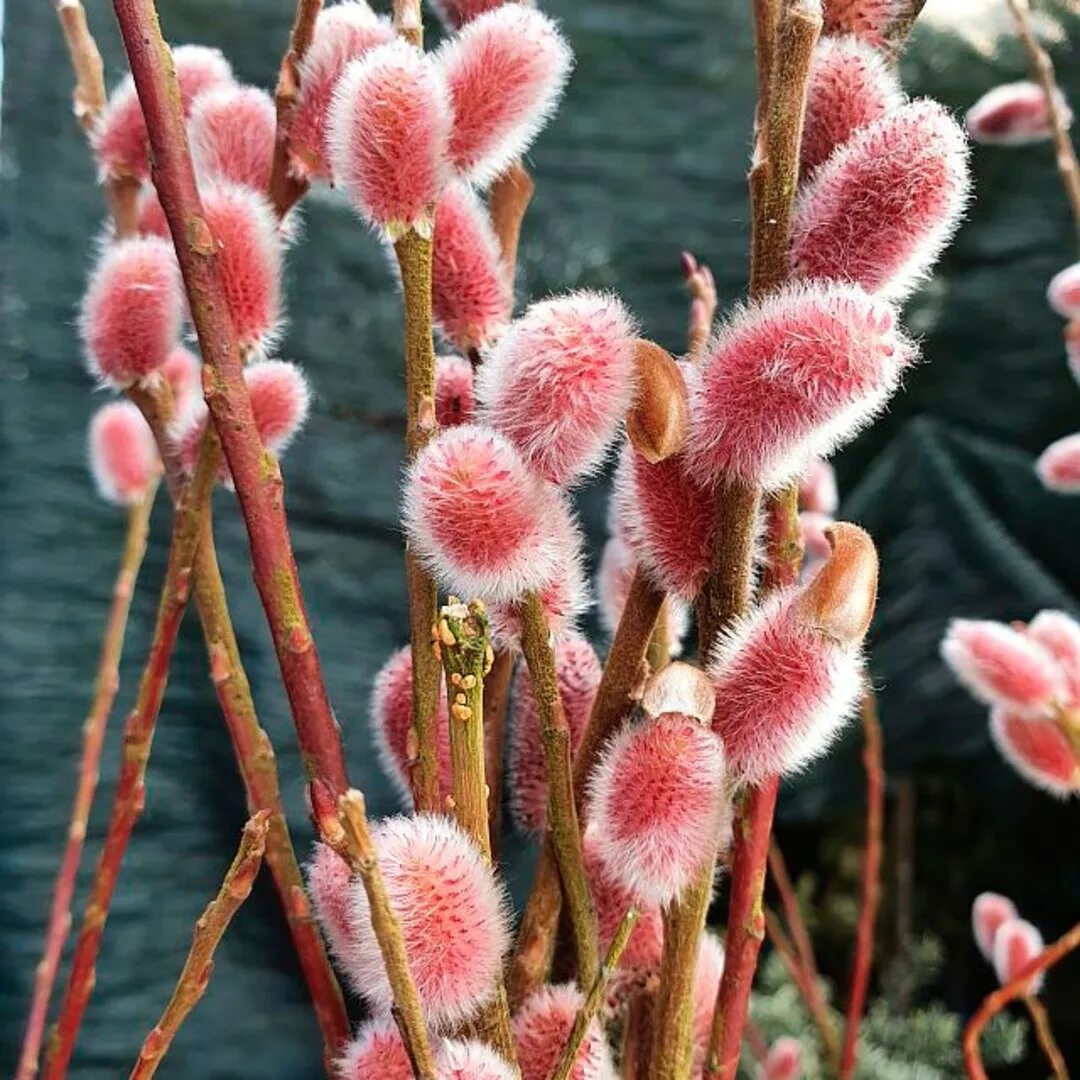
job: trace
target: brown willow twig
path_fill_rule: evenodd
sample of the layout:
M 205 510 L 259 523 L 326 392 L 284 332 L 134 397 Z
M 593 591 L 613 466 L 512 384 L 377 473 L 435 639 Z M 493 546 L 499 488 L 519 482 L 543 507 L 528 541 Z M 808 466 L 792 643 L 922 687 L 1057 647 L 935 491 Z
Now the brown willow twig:
M 268 190 L 268 196 L 280 220 L 305 194 L 309 186 L 307 180 L 295 176 L 290 169 L 290 123 L 300 92 L 299 65 L 311 44 L 317 18 L 322 7 L 322 0 L 298 0 L 288 48 L 280 65 L 275 91 L 276 132 Z
M 574 758 L 573 784 L 579 818 L 583 815 L 588 776 L 603 745 L 632 707 L 634 691 L 642 684 L 646 675 L 646 652 L 653 634 L 664 596 L 652 586 L 640 567 L 633 577 L 624 609 L 609 651 L 587 726 Z M 514 955 L 507 977 L 511 1003 L 517 1005 L 545 980 L 552 958 L 562 901 L 559 879 L 550 843 L 545 843 L 520 926 Z
M 1063 1056 L 1054 1037 L 1046 1008 L 1033 993 L 1024 996 L 1024 1002 L 1032 1019 L 1038 1042 L 1051 1067 L 1055 1080 L 1069 1080 L 1069 1073 Z
M 1070 204 L 1076 229 L 1080 234 L 1080 167 L 1060 101 L 1054 67 L 1049 55 L 1038 39 L 1031 22 L 1028 0 L 1005 0 L 1016 24 L 1019 39 L 1024 49 L 1035 80 L 1041 87 L 1046 98 L 1049 119 L 1057 166 L 1065 192 Z
M 814 1024 L 817 1029 L 827 1055 L 835 1068 L 840 1059 L 840 1049 L 839 1038 L 830 1018 L 820 991 L 820 987 L 815 978 L 802 962 L 797 950 L 785 932 L 776 914 L 768 909 L 763 909 L 766 934 L 803 998 Z
M 655 1021 L 650 1080 L 678 1080 L 686 1074 L 691 1052 L 694 979 L 701 936 L 711 898 L 716 856 L 716 846 L 704 854 L 703 867 L 697 878 L 665 912 L 663 956 Z M 721 488 L 716 507 L 716 538 L 710 569 L 696 603 L 699 642 L 703 655 L 722 628 L 748 608 L 752 589 L 752 560 L 759 491 L 754 485 L 732 480 Z
M 435 363 L 432 323 L 432 238 L 411 229 L 393 245 L 401 272 L 404 314 L 406 406 L 406 458 L 412 461 L 438 432 L 434 401 Z M 431 637 L 437 614 L 437 585 L 411 551 L 405 551 L 410 613 L 410 637 L 412 657 L 413 726 L 416 738 L 417 755 L 411 769 L 411 781 L 417 812 L 437 812 L 441 809 L 438 763 L 437 715 L 441 670 Z
M 798 177 L 800 148 L 810 62 L 821 28 L 821 8 L 804 0 L 782 0 L 776 21 L 769 73 L 759 72 L 759 84 L 767 87 L 764 104 L 759 104 L 755 158 L 749 177 L 752 222 L 750 296 L 758 300 L 782 285 L 788 275 L 787 252 L 793 203 Z M 778 777 L 771 777 L 749 792 L 737 813 L 734 833 L 728 931 L 725 941 L 725 969 L 721 979 L 706 1061 L 706 1077 L 733 1080 L 736 1074 L 754 972 L 762 938 L 761 902 L 769 840 L 779 784 Z M 769 525 L 769 555 L 763 588 L 768 589 L 796 578 L 802 553 L 797 535 L 797 491 L 791 485 L 765 508 Z M 759 60 L 767 54 L 759 40 Z
M 519 605 L 522 653 L 528 668 L 538 712 L 541 741 L 544 749 L 548 784 L 547 829 L 566 903 L 575 948 L 578 985 L 590 987 L 598 972 L 599 946 L 597 918 L 587 878 L 574 787 L 570 729 L 559 693 L 551 635 L 541 601 L 535 593 L 527 593 Z
M 107 724 L 119 687 L 119 665 L 134 588 L 146 549 L 150 517 L 158 486 L 156 479 L 139 502 L 128 508 L 126 537 L 102 641 L 91 706 L 83 726 L 83 742 L 77 787 L 63 857 L 54 888 L 47 927 L 43 955 L 36 968 L 31 1003 L 15 1080 L 31 1080 L 36 1075 L 51 994 L 56 981 L 63 950 L 72 922 L 71 909 L 77 874 L 97 785 Z
M 303 600 L 284 509 L 284 487 L 277 461 L 261 447 L 242 370 L 242 360 L 224 296 L 216 245 L 202 210 L 193 172 L 178 89 L 169 51 L 162 37 L 153 0 L 114 0 L 114 5 L 149 135 L 153 180 L 171 230 L 204 362 L 204 394 L 232 475 L 248 533 L 254 577 L 267 616 L 308 776 L 325 780 L 338 794 L 348 786 L 339 729 L 329 700 Z
M 151 1080 L 184 1020 L 205 994 L 213 969 L 213 955 L 230 922 L 249 895 L 261 865 L 269 823 L 269 811 L 262 810 L 253 815 L 245 825 L 238 850 L 216 896 L 208 905 L 196 923 L 191 947 L 175 989 L 161 1017 L 146 1038 L 129 1080 Z
M 377 856 L 367 819 L 363 795 L 357 789 L 350 789 L 336 799 L 336 811 L 329 808 L 335 804 L 325 784 L 316 781 L 311 788 L 315 816 L 325 840 L 346 862 L 354 874 L 360 878 L 368 900 L 372 927 L 381 951 L 393 999 L 393 1015 L 400 1031 L 417 1080 L 436 1080 L 437 1073 L 418 992 L 409 970 L 401 928 L 393 909 L 379 868 Z
M 981 1059 L 979 1042 L 982 1031 L 993 1017 L 1011 1002 L 1027 995 L 1033 977 L 1056 964 L 1073 950 L 1080 946 L 1080 923 L 1078 923 L 1024 966 L 1010 982 L 988 995 L 967 1025 L 963 1038 L 963 1051 L 965 1067 L 969 1080 L 989 1080 Z
M 502 798 L 503 762 L 506 728 L 515 658 L 510 650 L 495 651 L 493 662 L 484 684 L 484 736 L 486 759 L 486 774 L 489 791 L 488 802 L 489 835 L 493 861 L 497 861 L 498 857 L 502 824 Z
M 81 0 L 53 0 L 68 51 L 75 80 L 73 95 L 73 113 L 87 137 L 91 136 L 107 103 L 103 61 L 95 40 L 89 29 Z M 141 182 L 136 176 L 109 176 L 105 182 L 106 199 L 113 218 L 117 236 L 127 236 L 137 229 L 138 204 Z
M 45 1080 L 61 1080 L 66 1074 L 80 1025 L 94 985 L 95 965 L 106 920 L 127 845 L 145 800 L 145 775 L 156 722 L 165 691 L 171 657 L 188 598 L 195 556 L 202 534 L 202 507 L 206 505 L 217 477 L 216 439 L 203 441 L 194 476 L 176 509 L 166 572 L 152 642 L 140 682 L 136 703 L 126 722 L 123 734 L 123 753 L 105 842 L 96 868 L 72 962 L 62 1008 L 50 1039 L 44 1072 Z
M 630 906 L 621 919 L 602 963 L 585 999 L 574 1020 L 567 1042 L 551 1080 L 568 1080 L 589 1027 L 601 1007 L 608 984 L 617 967 L 623 952 L 637 923 L 640 913 L 636 906 Z
M 883 765 L 882 734 L 874 691 L 868 684 L 864 692 L 862 707 L 862 719 L 864 734 L 863 762 L 866 775 L 867 804 L 866 837 L 861 874 L 860 893 L 861 899 L 840 1074 L 840 1080 L 845 1080 L 853 1074 L 856 1063 L 859 1028 L 865 1008 L 873 959 L 875 928 L 880 899 L 885 780 Z
M 325 1061 L 332 1063 L 349 1037 L 350 1025 L 343 997 L 315 922 L 285 816 L 273 746 L 260 723 L 238 645 L 214 545 L 211 504 L 203 508 L 203 534 L 194 563 L 194 596 L 208 655 L 212 680 L 252 811 L 265 810 L 271 814 L 266 846 L 266 860 L 282 903 L 287 923 L 323 1036 Z M 178 502 L 184 486 L 183 469 L 173 440 L 169 436 L 174 404 L 167 384 L 162 379 L 147 387 L 135 386 L 127 394 L 140 409 L 157 442 L 174 502 Z

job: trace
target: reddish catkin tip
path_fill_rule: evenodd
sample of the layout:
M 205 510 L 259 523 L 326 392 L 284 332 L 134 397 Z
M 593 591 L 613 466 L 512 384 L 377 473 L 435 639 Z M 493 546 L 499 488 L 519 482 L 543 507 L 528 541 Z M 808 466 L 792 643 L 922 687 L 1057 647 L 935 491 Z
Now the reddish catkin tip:
M 905 99 L 895 72 L 875 48 L 853 36 L 822 37 L 815 50 L 807 91 L 806 111 L 801 146 L 800 168 L 802 177 L 806 178 L 857 131 L 899 107 Z
M 334 180 L 342 186 L 362 217 L 372 226 L 387 229 L 394 237 L 410 226 L 431 227 L 426 220 L 428 206 L 435 201 L 449 176 L 446 155 L 451 122 L 449 97 L 441 75 L 430 58 L 400 38 L 375 49 L 349 64 L 337 84 L 330 108 L 328 134 Z
M 128 74 L 114 90 L 91 135 L 92 146 L 102 178 L 130 176 L 142 180 L 149 178 L 148 138 L 144 119 L 132 77 Z M 211 88 L 230 83 L 232 79 L 231 68 L 220 50 L 187 44 L 171 50 L 185 115 L 189 114 L 194 99 Z
M 812 457 L 825 455 L 849 440 L 879 412 L 898 385 L 902 371 L 912 360 L 913 346 L 902 334 L 893 307 L 852 285 L 821 282 L 791 285 L 736 313 L 710 342 L 700 380 L 691 390 L 692 434 L 689 444 L 690 465 L 703 478 L 733 475 L 749 482 L 777 488 L 805 468 Z
M 1063 689 L 1061 673 L 1052 656 L 1037 642 L 1005 624 L 986 620 L 953 619 L 950 623 L 940 649 L 942 657 L 968 691 L 980 701 L 991 706 L 1000 705 L 1018 712 L 1038 714 L 1049 710 Z
M 903 106 L 858 131 L 823 163 L 797 196 L 792 224 L 791 261 L 794 274 L 802 278 L 850 281 L 887 298 L 900 299 L 912 292 L 932 267 L 962 217 L 969 191 L 968 150 L 963 132 L 939 103 L 920 99 Z
M 995 936 L 993 958 L 994 969 L 1000 983 L 1004 985 L 1012 981 L 1023 969 L 1043 951 L 1044 945 L 1042 935 L 1034 925 L 1020 918 L 1013 918 L 1001 925 Z M 1045 977 L 1040 973 L 1027 983 L 1027 993 L 1036 994 L 1041 991 Z
M 698 668 L 686 663 L 675 662 L 649 677 L 644 687 L 640 704 L 646 715 L 655 719 L 666 713 L 681 713 L 708 727 L 711 722 L 715 708 L 714 691 L 706 674 Z
M 1066 494 L 1080 493 L 1080 432 L 1055 441 L 1046 448 L 1037 460 L 1035 468 L 1038 476 L 1045 487 L 1053 491 Z
M 433 0 L 433 6 L 442 22 L 448 29 L 457 30 L 480 15 L 502 5 L 506 0 Z
M 512 1026 L 522 1080 L 550 1080 L 563 1052 L 576 1016 L 584 1002 L 582 995 L 571 983 L 542 987 L 525 1000 L 513 1018 Z M 567 1080 L 608 1080 L 615 1073 L 606 1039 L 598 1022 L 595 1018 L 589 1025 Z
M 435 385 L 435 399 L 436 419 L 440 428 L 453 427 L 473 422 L 475 413 L 474 380 L 473 366 L 460 356 L 439 356 L 436 360 Z
M 308 883 L 321 929 L 332 955 L 343 968 L 354 964 L 357 938 L 356 926 L 352 916 L 351 892 L 353 885 L 349 868 L 342 858 L 326 843 L 316 842 L 313 849 L 313 855 L 306 868 Z
M 445 430 L 421 452 L 408 471 L 404 492 L 403 523 L 409 541 L 418 555 L 450 592 L 492 601 L 515 601 L 528 591 L 545 589 L 576 556 L 576 531 L 558 491 L 533 474 L 503 435 L 478 425 L 463 425 Z
M 522 4 L 509 3 L 479 15 L 442 46 L 434 58 L 444 76 L 450 95 L 454 118 L 448 153 L 454 168 L 462 178 L 482 186 L 491 182 L 527 149 L 554 110 L 572 65 L 572 53 L 553 21 L 535 9 Z
M 968 111 L 965 119 L 968 132 L 975 142 L 990 145 L 1023 145 L 1050 139 L 1052 132 L 1047 97 L 1041 86 L 1032 81 L 1018 81 L 993 88 L 982 96 Z M 1059 89 L 1056 94 L 1057 103 L 1067 127 L 1071 125 L 1073 115 Z
M 240 346 L 248 348 L 260 346 L 273 338 L 281 319 L 281 286 L 282 264 L 281 241 L 274 213 L 264 195 L 241 185 L 223 182 L 205 185 L 202 195 L 203 209 L 217 247 L 217 258 L 225 290 L 225 297 Z
M 201 180 L 227 180 L 261 191 L 268 187 L 274 148 L 276 124 L 275 107 L 270 95 L 257 87 L 226 85 L 213 88 L 199 95 L 194 102 L 188 124 L 193 163 Z
M 746 783 L 759 783 L 770 774 L 795 772 L 825 751 L 858 704 L 863 687 L 862 660 L 857 643 L 841 641 L 819 628 L 816 620 L 801 613 L 800 590 L 788 590 L 771 597 L 723 634 L 714 648 L 709 670 L 715 685 L 717 706 L 713 727 L 722 740 L 731 773 Z M 838 598 L 845 634 L 852 623 L 845 614 L 854 609 Z M 817 574 L 827 573 L 828 563 Z M 816 578 L 803 588 L 812 588 Z
M 617 297 L 583 290 L 535 304 L 508 326 L 485 358 L 477 376 L 477 392 L 484 420 L 508 438 L 542 476 L 560 486 L 572 483 L 600 465 L 632 400 L 635 386 L 636 329 L 632 318 Z
M 886 42 L 886 35 L 900 13 L 907 9 L 906 0 L 826 0 L 823 4 L 823 33 L 830 35 L 852 34 L 876 47 L 882 47 Z
M 412 658 L 410 646 L 405 646 L 392 654 L 376 676 L 371 697 L 370 718 L 372 733 L 380 763 L 385 773 L 398 790 L 404 806 L 411 806 L 410 768 L 409 737 L 412 725 Z M 443 794 L 449 794 L 452 789 L 452 773 L 449 734 L 449 725 L 444 685 L 440 679 L 438 707 L 435 718 L 437 730 L 440 783 Z
M 471 1040 L 466 1042 L 447 1040 L 439 1047 L 437 1056 L 438 1080 L 516 1080 L 517 1074 L 508 1063 L 487 1046 L 480 1042 Z
M 105 248 L 90 276 L 80 315 L 80 330 L 91 372 L 104 381 L 124 387 L 161 368 L 179 336 L 182 307 L 181 280 L 172 245 L 158 238 L 136 237 L 116 242 Z
M 548 790 L 546 760 L 541 739 L 539 714 L 527 665 L 519 664 L 514 677 L 509 760 L 510 784 L 510 804 L 516 826 L 523 832 L 543 831 L 546 823 Z M 572 753 L 577 749 L 587 724 L 602 672 L 601 664 L 593 648 L 584 637 L 573 632 L 556 646 L 555 655 L 557 683 L 570 731 Z
M 1027 782 L 1056 797 L 1064 799 L 1080 793 L 1080 761 L 1072 744 L 1060 725 L 1053 720 L 1021 714 L 1002 708 L 995 708 L 991 713 L 990 732 L 993 740 L 1000 753 Z
M 611 877 L 605 869 L 598 851 L 599 840 L 594 826 L 587 826 L 583 838 L 585 867 L 597 916 L 601 951 L 606 951 L 629 907 L 635 904 L 635 896 Z M 644 905 L 639 908 L 640 915 L 619 961 L 620 970 L 636 974 L 659 971 L 662 960 L 663 938 L 663 922 L 661 908 L 657 905 Z
M 201 383 L 200 378 L 201 364 L 199 359 L 193 352 L 181 345 L 177 345 L 169 353 L 160 370 L 161 374 L 168 383 L 172 391 L 176 410 L 183 411 L 187 409 L 195 397 L 201 395 Z
M 397 1025 L 393 1020 L 379 1018 L 366 1023 L 359 1029 L 355 1038 L 348 1043 L 337 1065 L 335 1076 L 340 1080 L 412 1080 L 414 1073 Z
M 91 420 L 88 442 L 90 466 L 98 491 L 105 500 L 122 505 L 131 505 L 144 499 L 151 482 L 161 471 L 161 464 L 152 432 L 138 408 L 128 401 L 117 401 L 99 408 Z
M 994 941 L 998 930 L 1003 923 L 1018 916 L 1017 909 L 1008 897 L 992 892 L 983 892 L 975 898 L 972 908 L 972 924 L 973 936 L 980 951 L 987 960 L 992 962 Z
M 703 859 L 711 856 L 727 810 L 724 794 L 725 764 L 721 741 L 697 720 L 679 713 L 668 713 L 655 720 L 626 724 L 606 747 L 591 776 L 589 787 L 589 817 L 596 834 L 598 856 L 608 876 L 646 903 L 663 905 L 675 900 L 700 871 Z
M 1080 623 L 1064 612 L 1052 610 L 1043 610 L 1026 626 L 1026 635 L 1044 648 L 1058 662 L 1064 677 L 1067 705 L 1080 706 Z
M 759 1073 L 761 1080 L 800 1080 L 803 1074 L 801 1043 L 795 1037 L 785 1036 L 776 1040 L 770 1047 Z
M 289 129 L 290 169 L 296 177 L 310 181 L 330 179 L 330 152 L 326 137 L 330 105 L 336 84 L 349 62 L 361 57 L 375 47 L 393 41 L 395 34 L 390 20 L 374 14 L 366 2 L 348 0 L 319 11 L 312 41 L 298 68 L 300 91 Z
M 1080 316 L 1080 262 L 1071 265 L 1058 272 L 1051 280 L 1047 288 L 1047 299 L 1050 306 L 1056 313 L 1066 319 L 1074 319 Z
M 839 497 L 835 472 L 832 465 L 827 460 L 815 459 L 808 466 L 799 481 L 799 509 L 823 514 L 834 515 L 839 508 Z
M 435 206 L 432 288 L 433 315 L 440 330 L 450 343 L 463 352 L 481 347 L 494 338 L 511 318 L 512 294 L 508 279 L 500 260 L 500 249 L 486 208 L 471 189 L 460 183 L 452 183 L 443 192 Z
M 717 935 L 707 930 L 701 938 L 695 975 L 693 998 L 692 1038 L 693 1052 L 693 1078 L 701 1080 L 704 1066 L 724 963 L 724 948 Z
M 476 847 L 454 822 L 440 815 L 389 818 L 372 827 L 373 838 L 390 903 L 401 925 L 407 961 L 427 1019 L 435 1026 L 457 1026 L 494 994 L 508 940 L 506 896 Z M 352 886 L 352 913 L 358 931 L 354 962 L 347 969 L 355 987 L 375 1008 L 388 1010 L 392 1004 L 392 992 L 371 923 L 366 894 L 359 885 Z

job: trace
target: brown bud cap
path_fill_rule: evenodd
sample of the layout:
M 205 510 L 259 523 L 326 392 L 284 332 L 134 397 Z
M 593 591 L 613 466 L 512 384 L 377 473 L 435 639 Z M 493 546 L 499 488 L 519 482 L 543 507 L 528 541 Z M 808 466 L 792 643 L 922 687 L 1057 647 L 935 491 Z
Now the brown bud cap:
M 636 344 L 636 362 L 637 394 L 627 416 L 627 433 L 634 448 L 650 463 L 657 463 L 676 453 L 682 446 L 688 432 L 689 418 L 687 389 L 677 364 L 669 353 L 650 341 L 639 339 Z
M 645 685 L 641 700 L 641 706 L 647 715 L 654 718 L 667 713 L 679 713 L 697 720 L 705 726 L 711 722 L 715 706 L 715 696 L 711 681 L 702 670 L 684 662 L 673 662 L 649 678 Z
M 796 603 L 800 616 L 823 633 L 844 645 L 858 645 L 864 638 L 872 618 L 876 604 L 878 573 L 878 557 L 873 541 L 863 529 L 849 523 L 837 522 L 824 529 L 832 550 L 828 559 L 802 592 Z

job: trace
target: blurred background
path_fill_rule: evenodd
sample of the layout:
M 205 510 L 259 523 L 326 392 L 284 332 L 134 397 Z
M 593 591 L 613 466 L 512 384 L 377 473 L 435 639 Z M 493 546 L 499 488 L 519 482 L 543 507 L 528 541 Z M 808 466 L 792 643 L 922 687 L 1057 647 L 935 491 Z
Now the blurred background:
M 991 748 L 984 716 L 938 661 L 937 646 L 950 615 L 1025 619 L 1044 606 L 1076 611 L 1080 583 L 1080 500 L 1046 494 L 1032 474 L 1032 459 L 1048 442 L 1080 427 L 1080 391 L 1064 366 L 1060 323 L 1043 301 L 1047 279 L 1075 258 L 1075 234 L 1048 145 L 1017 150 L 975 149 L 975 202 L 935 278 L 908 305 L 907 323 L 923 340 L 924 358 L 887 416 L 838 459 L 844 517 L 869 527 L 882 551 L 882 598 L 869 645 L 884 727 L 888 793 L 884 904 L 877 933 L 881 970 L 931 934 L 948 958 L 927 988 L 908 992 L 967 1016 L 994 982 L 970 940 L 970 900 L 985 888 L 1007 893 L 1050 940 L 1080 915 L 1080 810 L 1027 787 Z M 83 718 L 124 526 L 122 515 L 96 498 L 85 464 L 86 422 L 101 400 L 83 366 L 72 321 L 104 216 L 92 164 L 70 109 L 69 65 L 50 2 L 22 0 L 3 13 L 0 437 L 0 1071 L 14 1064 L 68 817 Z M 648 335 L 678 353 L 684 344 L 687 308 L 678 255 L 688 247 L 713 268 L 724 306 L 743 293 L 747 260 L 746 168 L 754 86 L 749 4 L 707 0 L 544 0 L 573 43 L 578 63 L 563 106 L 528 160 L 538 185 L 522 234 L 518 303 L 578 285 L 617 290 L 639 316 Z M 296 553 L 330 689 L 345 735 L 352 775 L 379 815 L 396 807 L 373 756 L 365 718 L 372 677 L 408 634 L 396 509 L 403 427 L 399 305 L 385 253 L 337 198 L 321 193 L 305 204 L 305 239 L 288 260 L 289 328 L 280 353 L 305 365 L 317 394 L 312 421 L 283 463 Z M 75 1075 L 95 1079 L 124 1075 L 173 986 L 196 918 L 228 863 L 246 810 L 193 619 L 183 629 L 149 767 L 147 804 L 124 865 L 76 1058 Z M 165 1062 L 162 1076 L 294 1078 L 319 1075 L 319 1040 L 272 889 L 264 879 L 227 934 L 207 1000 L 191 1017 Z M 822 968 L 846 991 L 864 797 L 858 724 L 834 753 L 781 791 L 779 840 L 811 906 Z M 992 85 L 1028 76 L 1001 0 L 931 0 L 902 67 L 907 88 L 961 111 Z M 274 740 L 298 849 L 309 847 L 299 759 L 261 610 L 246 565 L 246 537 L 232 498 L 218 493 L 218 545 L 244 657 L 263 722 Z M 272 87 L 293 11 L 288 0 L 161 0 L 166 37 L 222 47 L 242 80 Z M 106 822 L 122 715 L 134 694 L 164 568 L 169 518 L 161 499 L 141 574 L 81 883 L 85 887 Z M 1080 960 L 1051 975 L 1045 997 L 1068 1058 L 1080 1062 Z M 1080 5 L 1044 8 L 1064 91 L 1080 102 Z M 112 87 L 125 71 L 108 3 L 87 3 Z M 582 492 L 579 507 L 596 555 L 605 531 L 606 481 Z M 535 853 L 513 841 L 510 883 L 520 897 Z M 1045 1076 L 1036 1052 L 1006 1076 Z

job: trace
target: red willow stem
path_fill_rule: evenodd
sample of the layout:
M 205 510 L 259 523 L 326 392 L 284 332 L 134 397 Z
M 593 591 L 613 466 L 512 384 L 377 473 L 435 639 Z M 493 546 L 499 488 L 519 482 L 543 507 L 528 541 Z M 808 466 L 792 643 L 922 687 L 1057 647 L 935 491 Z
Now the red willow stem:
M 268 192 L 268 196 L 280 220 L 303 197 L 309 186 L 307 181 L 296 177 L 290 170 L 289 153 L 290 122 L 300 91 L 299 65 L 312 42 L 317 18 L 322 7 L 322 0 L 298 0 L 288 48 L 281 62 L 275 92 L 276 130 Z
M 207 650 L 211 676 L 251 809 L 270 813 L 265 859 L 280 897 L 287 923 L 323 1036 L 324 1057 L 328 1065 L 337 1057 L 351 1030 L 342 994 L 313 915 L 285 816 L 273 745 L 260 723 L 239 648 L 216 555 L 211 519 L 212 507 L 208 504 L 204 509 L 203 535 L 194 562 L 194 598 Z M 156 440 L 174 502 L 179 501 L 185 481 L 177 450 L 168 433 L 174 410 L 171 391 L 163 381 L 152 388 L 132 387 L 127 394 L 144 415 Z
M 347 776 L 339 730 L 329 699 L 304 603 L 284 510 L 284 487 L 277 461 L 261 447 L 242 370 L 242 361 L 224 295 L 215 242 L 203 213 L 194 177 L 177 83 L 168 48 L 163 40 L 153 0 L 114 0 L 114 7 L 149 134 L 153 181 L 171 230 L 204 362 L 204 395 L 230 469 L 248 533 L 254 577 L 267 616 L 308 777 L 324 779 L 337 795 L 348 789 Z
M 780 898 L 786 922 L 790 931 L 800 965 L 812 979 L 817 980 L 819 975 L 811 939 L 803 917 L 799 900 L 789 874 L 783 854 L 774 837 L 770 843 L 768 858 L 769 871 Z
M 145 801 L 145 774 L 156 722 L 165 691 L 171 657 L 189 595 L 195 555 L 202 534 L 203 516 L 200 509 L 207 504 L 217 475 L 215 439 L 204 439 L 196 472 L 176 510 L 167 567 L 150 653 L 143 671 L 135 706 L 124 725 L 123 752 L 105 843 L 96 868 L 72 962 L 60 1015 L 52 1034 L 44 1070 L 45 1080 L 59 1080 L 66 1076 L 77 1034 L 94 985 L 96 962 L 104 927 L 126 848 Z
M 149 521 L 157 489 L 156 480 L 140 501 L 129 508 L 126 539 L 103 637 L 92 704 L 83 726 L 83 747 L 76 793 L 63 858 L 56 880 L 46 933 L 43 955 L 36 969 L 30 1009 L 15 1080 L 31 1080 L 37 1073 L 41 1046 L 51 996 L 57 977 L 63 950 L 72 922 L 71 907 L 91 809 L 96 791 L 108 718 L 119 688 L 119 665 L 135 583 L 146 550 Z
M 875 928 L 880 899 L 885 779 L 883 765 L 882 732 L 877 709 L 876 696 L 868 684 L 862 702 L 862 718 L 864 733 L 863 763 L 866 775 L 867 804 L 866 825 L 866 840 L 862 865 L 860 891 L 861 899 L 840 1073 L 840 1080 L 845 1080 L 853 1074 L 856 1063 L 859 1028 L 865 1008 L 873 960 Z
M 1039 1044 L 1053 1072 L 1054 1080 L 1070 1080 L 1066 1063 L 1054 1037 L 1046 1008 L 1034 993 L 1025 996 L 1024 1002 L 1031 1018 Z
M 1026 996 L 1031 980 L 1039 973 L 1055 965 L 1073 950 L 1080 946 L 1080 922 L 1023 967 L 1011 981 L 987 996 L 966 1027 L 963 1038 L 963 1052 L 965 1068 L 969 1080 L 989 1080 L 982 1062 L 979 1042 L 982 1031 L 994 1016 L 1013 1001 Z

